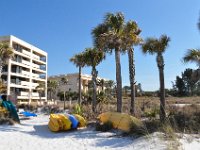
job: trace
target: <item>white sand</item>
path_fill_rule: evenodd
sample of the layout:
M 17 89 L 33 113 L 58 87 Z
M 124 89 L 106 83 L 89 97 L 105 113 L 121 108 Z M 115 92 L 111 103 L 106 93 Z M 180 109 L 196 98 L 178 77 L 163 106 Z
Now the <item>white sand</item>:
M 13 126 L 4 125 L 0 127 L 0 150 L 95 150 L 103 150 L 107 149 L 120 150 L 162 150 L 167 148 L 167 143 L 160 139 L 159 133 L 155 133 L 147 137 L 143 137 L 135 139 L 128 137 L 118 137 L 114 135 L 117 133 L 107 132 L 103 132 L 105 133 L 95 131 L 91 128 L 80 129 L 76 131 L 72 131 L 64 132 L 54 133 L 49 130 L 47 125 L 50 117 L 43 115 L 39 115 L 38 117 L 34 117 L 28 120 L 22 120 L 20 125 L 17 124 Z M 196 138 L 188 143 L 187 139 L 183 137 L 180 142 L 183 143 L 183 148 L 187 150 L 200 150 L 200 138 Z

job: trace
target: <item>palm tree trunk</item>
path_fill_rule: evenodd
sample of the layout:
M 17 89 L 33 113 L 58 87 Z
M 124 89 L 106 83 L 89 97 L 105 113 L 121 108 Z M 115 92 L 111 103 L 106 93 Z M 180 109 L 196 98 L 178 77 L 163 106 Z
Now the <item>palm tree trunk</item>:
M 0 81 L 2 81 L 2 77 L 1 79 L 2 76 L 2 73 L 3 67 L 0 63 Z
M 131 96 L 131 104 L 130 113 L 134 115 L 135 113 L 135 105 L 134 107 L 135 103 L 135 72 L 134 57 L 134 50 L 135 49 L 131 48 L 128 50 L 129 66 L 129 76 L 130 80 Z
M 122 112 L 122 82 L 121 71 L 120 56 L 120 52 L 119 48 L 117 48 L 115 49 L 115 53 L 116 69 L 116 74 L 117 88 L 116 92 L 117 98 L 117 112 Z
M 50 90 L 50 100 L 52 100 L 52 90 Z
M 162 54 L 158 54 L 157 59 L 158 67 L 159 71 L 160 87 L 160 120 L 163 124 L 164 123 L 166 118 L 165 107 L 165 90 L 164 75 L 164 60 Z
M 96 84 L 97 72 L 95 67 L 93 65 L 92 70 L 92 76 L 93 90 L 93 95 L 92 108 L 93 112 L 96 112 L 96 98 L 97 88 Z
M 81 66 L 79 66 L 79 90 L 78 103 L 80 106 L 81 102 Z

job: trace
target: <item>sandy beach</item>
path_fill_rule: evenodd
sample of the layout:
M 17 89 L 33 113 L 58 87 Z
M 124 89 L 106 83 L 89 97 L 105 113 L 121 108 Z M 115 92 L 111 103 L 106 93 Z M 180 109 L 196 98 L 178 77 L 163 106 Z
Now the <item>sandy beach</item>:
M 162 140 L 159 135 L 161 133 L 155 133 L 146 137 L 135 138 L 127 137 L 116 136 L 117 132 L 100 132 L 96 131 L 92 128 L 86 128 L 80 129 L 73 131 L 54 133 L 49 130 L 47 125 L 49 120 L 49 115 L 40 115 L 36 116 L 29 119 L 21 120 L 21 124 L 16 124 L 12 126 L 8 125 L 4 125 L 0 126 L 0 150 L 28 150 L 26 149 L 34 150 L 40 150 L 38 149 L 47 150 L 62 150 L 66 149 L 73 150 L 91 150 L 95 149 L 100 150 L 110 149 L 117 150 L 147 150 L 151 149 L 156 150 L 161 150 L 166 149 L 170 145 L 166 141 Z M 180 140 L 182 144 L 183 142 L 182 148 L 186 150 L 200 150 L 200 138 L 190 138 L 190 142 L 186 136 Z

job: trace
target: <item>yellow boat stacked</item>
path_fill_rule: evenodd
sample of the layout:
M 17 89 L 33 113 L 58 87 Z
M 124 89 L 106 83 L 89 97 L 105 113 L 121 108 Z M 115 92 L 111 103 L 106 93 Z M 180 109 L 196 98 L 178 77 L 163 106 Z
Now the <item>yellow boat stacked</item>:
M 79 127 L 85 127 L 87 124 L 86 120 L 81 116 L 77 114 L 73 114 L 79 122 L 78 128 Z
M 49 129 L 54 132 L 61 131 L 66 131 L 72 129 L 72 122 L 70 120 L 68 115 L 60 114 L 52 114 L 51 113 L 50 118 L 48 125 Z M 75 114 L 76 115 L 72 115 L 78 120 L 79 124 L 78 122 L 78 127 L 85 127 L 86 125 L 86 121 L 82 116 Z
M 98 118 L 102 123 L 111 122 L 113 126 L 113 128 L 119 129 L 125 131 L 125 132 L 129 132 L 133 125 L 142 126 L 142 122 L 138 119 L 134 117 L 124 113 L 112 112 L 107 112 L 100 114 L 98 117 Z

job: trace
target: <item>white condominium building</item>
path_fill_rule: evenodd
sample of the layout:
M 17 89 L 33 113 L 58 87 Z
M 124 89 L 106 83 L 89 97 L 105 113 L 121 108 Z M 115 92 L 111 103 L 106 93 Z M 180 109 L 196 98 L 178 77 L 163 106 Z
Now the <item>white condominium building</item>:
M 28 103 L 35 102 L 42 103 L 47 100 L 47 53 L 44 51 L 18 38 L 11 35 L 12 36 L 4 36 L 0 37 L 0 42 L 7 42 L 12 48 L 14 52 L 14 57 L 10 59 L 9 59 L 7 64 L 4 68 L 3 66 L 2 78 L 5 83 L 7 83 L 7 95 L 9 95 L 20 103 Z M 40 85 L 43 85 L 44 92 L 39 91 L 37 87 Z

